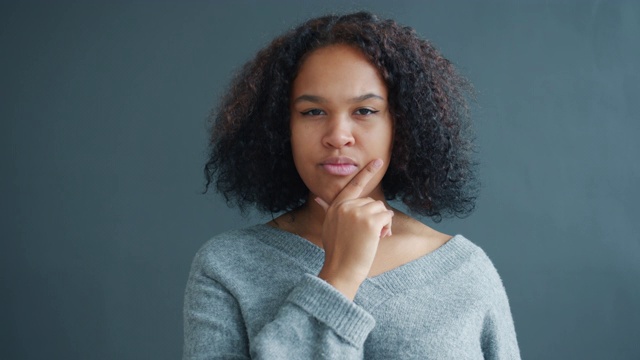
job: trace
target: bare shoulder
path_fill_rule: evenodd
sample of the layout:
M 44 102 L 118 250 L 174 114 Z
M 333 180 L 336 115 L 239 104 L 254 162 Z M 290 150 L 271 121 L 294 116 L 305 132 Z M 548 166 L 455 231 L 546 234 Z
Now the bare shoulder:
M 285 213 L 266 223 L 266 225 L 293 233 L 294 231 L 294 216 L 290 213 Z
M 395 214 L 392 227 L 393 236 L 382 239 L 380 243 L 370 276 L 375 276 L 420 258 L 436 250 L 442 246 L 453 237 L 452 236 L 442 233 L 403 213 L 394 209 Z
M 321 223 L 319 228 L 310 227 L 306 221 L 307 217 L 301 207 L 286 213 L 285 213 L 270 221 L 266 225 L 294 234 L 306 239 L 322 249 L 323 245 L 319 231 L 321 231 Z
M 452 236 L 438 231 L 434 228 L 430 227 L 408 215 L 402 213 L 396 220 L 394 217 L 394 221 L 398 223 L 397 226 L 399 231 L 398 234 L 401 235 L 412 244 L 428 252 L 430 252 L 438 248 L 443 245 L 452 238 Z

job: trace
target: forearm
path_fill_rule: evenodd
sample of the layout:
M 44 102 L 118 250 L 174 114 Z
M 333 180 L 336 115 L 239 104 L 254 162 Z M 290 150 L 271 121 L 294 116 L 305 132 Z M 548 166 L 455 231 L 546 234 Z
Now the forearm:
M 251 356 L 259 359 L 286 358 L 362 359 L 364 342 L 375 324 L 374 317 L 345 297 L 330 285 L 312 275 L 306 275 L 301 282 L 291 293 L 273 321 L 267 324 L 256 337 L 251 346 Z
M 261 311 L 261 309 L 244 309 L 236 297 L 226 286 L 215 280 L 212 271 L 196 268 L 190 276 L 185 295 L 185 332 L 184 359 L 234 358 L 239 359 L 324 358 L 361 359 L 364 341 L 374 325 L 374 319 L 369 314 L 324 281 L 309 274 L 304 276 L 280 306 L 274 318 L 256 331 L 251 329 L 245 318 L 252 318 L 252 311 Z

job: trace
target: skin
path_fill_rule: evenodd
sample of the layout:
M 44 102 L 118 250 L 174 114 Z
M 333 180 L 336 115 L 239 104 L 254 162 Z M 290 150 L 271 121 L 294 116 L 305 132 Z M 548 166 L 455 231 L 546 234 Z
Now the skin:
M 291 142 L 295 166 L 310 193 L 305 205 L 272 221 L 271 225 L 296 234 L 325 249 L 325 261 L 319 276 L 352 301 L 364 279 L 395 268 L 425 255 L 439 247 L 451 238 L 390 207 L 385 201 L 381 181 L 391 159 L 394 120 L 389 110 L 387 88 L 378 71 L 358 49 L 340 44 L 318 49 L 307 55 L 292 86 L 291 109 Z M 348 174 L 337 174 L 326 165 L 345 161 L 350 164 Z
M 354 161 L 358 170 L 362 170 L 366 164 L 377 158 L 383 159 L 383 165 L 363 190 L 365 194 L 377 199 L 384 199 L 380 182 L 387 169 L 391 154 L 393 135 L 393 120 L 388 108 L 386 85 L 377 71 L 357 49 L 343 45 L 335 45 L 319 49 L 310 54 L 302 64 L 292 87 L 291 116 L 290 126 L 293 157 L 298 173 L 315 197 L 319 197 L 327 203 L 331 203 L 337 195 L 355 175 L 347 176 L 337 176 L 327 173 L 318 165 L 329 157 L 340 156 L 347 157 Z

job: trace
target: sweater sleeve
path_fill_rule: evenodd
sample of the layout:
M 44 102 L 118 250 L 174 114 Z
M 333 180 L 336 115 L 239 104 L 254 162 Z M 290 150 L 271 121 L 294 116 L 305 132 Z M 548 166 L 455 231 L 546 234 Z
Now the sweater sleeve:
M 363 359 L 363 345 L 369 333 L 376 323 L 372 316 L 349 300 L 324 281 L 312 275 L 305 275 L 302 281 L 291 293 L 281 308 L 276 318 L 262 329 L 251 345 L 251 358 L 262 359 L 299 358 L 304 359 Z
M 309 274 L 305 275 L 293 289 L 280 307 L 274 319 L 268 323 L 250 340 L 239 303 L 232 293 L 203 269 L 197 256 L 194 262 L 185 293 L 184 314 L 184 346 L 183 359 L 281 359 L 285 358 L 314 359 L 362 359 L 364 342 L 376 323 L 373 317 L 321 279 Z
M 485 315 L 481 338 L 483 354 L 485 359 L 496 360 L 517 360 L 521 359 L 519 348 L 514 325 L 506 292 L 502 284 L 499 280 L 494 300 Z

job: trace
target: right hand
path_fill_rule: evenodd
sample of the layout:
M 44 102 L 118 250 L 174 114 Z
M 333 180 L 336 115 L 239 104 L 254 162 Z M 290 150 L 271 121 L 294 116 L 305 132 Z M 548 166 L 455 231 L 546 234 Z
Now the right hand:
M 382 165 L 382 160 L 376 159 L 370 163 L 355 176 L 335 198 L 331 204 L 327 204 L 324 200 L 316 197 L 316 201 L 326 211 L 323 225 L 322 240 L 325 253 L 325 261 L 323 267 L 318 276 L 326 281 L 352 300 L 361 284 L 366 278 L 370 270 L 377 251 L 380 238 L 391 235 L 391 227 L 393 211 L 387 209 L 383 201 L 359 197 L 366 186 L 380 169 Z

